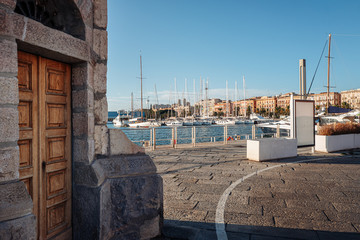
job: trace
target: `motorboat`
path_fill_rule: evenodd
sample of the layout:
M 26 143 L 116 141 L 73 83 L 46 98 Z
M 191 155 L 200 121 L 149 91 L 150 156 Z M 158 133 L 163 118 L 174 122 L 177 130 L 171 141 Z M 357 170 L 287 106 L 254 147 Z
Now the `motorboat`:
M 161 125 L 160 123 L 153 119 L 149 119 L 148 121 L 142 121 L 141 118 L 134 118 L 129 120 L 129 127 L 134 128 L 143 128 L 156 127 L 160 127 Z
M 289 136 L 290 134 L 290 120 L 287 119 L 283 120 L 270 122 L 260 123 L 255 126 L 261 129 L 263 133 L 269 133 L 274 134 L 276 133 L 278 128 L 279 128 L 281 137 L 282 136 Z
M 319 114 L 318 116 L 320 123 L 320 125 L 324 125 L 334 123 L 338 123 L 355 122 L 359 123 L 360 111 L 356 109 L 346 113 L 338 115 L 327 115 L 327 116 Z
M 171 119 L 167 121 L 164 123 L 168 126 L 174 127 L 183 126 L 183 122 L 179 120 L 175 119 Z
M 220 125 L 235 125 L 235 120 L 230 118 L 222 118 L 224 119 L 219 119 L 215 120 L 215 124 Z
M 129 125 L 127 124 L 121 119 L 120 115 L 117 116 L 117 117 L 112 120 L 114 121 L 112 121 L 114 126 L 117 127 L 126 127 Z

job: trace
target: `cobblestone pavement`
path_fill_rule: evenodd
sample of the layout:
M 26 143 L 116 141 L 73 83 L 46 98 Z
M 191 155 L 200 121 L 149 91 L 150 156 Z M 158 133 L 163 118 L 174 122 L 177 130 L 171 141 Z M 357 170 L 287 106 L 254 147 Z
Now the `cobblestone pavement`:
M 236 186 L 231 192 L 225 203 L 224 220 L 227 239 L 360 239 L 360 152 L 327 154 L 311 153 L 310 148 L 300 149 L 298 157 L 267 162 L 255 162 L 246 160 L 246 148 L 244 144 L 213 146 L 183 149 L 163 149 L 146 152 L 153 158 L 159 173 L 163 176 L 164 186 L 164 218 L 163 239 L 217 239 L 215 224 L 215 215 L 218 203 L 223 193 L 231 184 L 245 176 L 260 170 L 266 170 L 248 178 Z M 306 159 L 311 162 L 292 163 Z M 273 166 L 277 168 L 266 169 Z

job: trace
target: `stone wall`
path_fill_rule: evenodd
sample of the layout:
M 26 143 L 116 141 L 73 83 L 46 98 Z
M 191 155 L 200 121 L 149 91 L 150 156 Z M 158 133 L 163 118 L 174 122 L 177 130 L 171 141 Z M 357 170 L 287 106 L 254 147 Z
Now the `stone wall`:
M 162 180 L 156 173 L 156 169 L 150 158 L 145 154 L 143 149 L 131 143 L 121 131 L 107 129 L 107 116 L 106 84 L 107 60 L 107 0 L 73 0 L 82 17 L 85 34 L 85 41 L 63 32 L 47 27 L 41 23 L 14 12 L 17 0 L 0 0 L 0 150 L 0 239 L 10 239 L 14 237 L 20 239 L 36 239 L 36 220 L 32 212 L 32 202 L 23 183 L 19 179 L 19 149 L 17 143 L 19 137 L 18 116 L 17 106 L 19 102 L 17 75 L 18 67 L 16 51 L 20 50 L 70 64 L 72 69 L 72 137 L 73 187 L 73 235 L 75 239 L 104 239 L 117 238 L 121 235 L 130 238 L 148 239 L 159 235 L 162 218 Z

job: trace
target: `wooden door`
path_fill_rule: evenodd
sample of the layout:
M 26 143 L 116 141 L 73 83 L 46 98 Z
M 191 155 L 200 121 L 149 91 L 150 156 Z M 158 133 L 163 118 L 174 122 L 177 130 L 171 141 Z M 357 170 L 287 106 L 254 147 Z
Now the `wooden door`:
M 20 100 L 19 107 L 19 114 L 20 136 L 19 142 L 20 154 L 20 177 L 27 185 L 29 192 L 32 197 L 34 204 L 34 213 L 37 217 L 38 223 L 38 239 L 71 239 L 71 84 L 70 79 L 71 69 L 69 65 L 29 54 L 21 52 L 19 52 L 19 96 Z M 21 85 L 31 75 L 32 90 L 22 90 Z M 31 167 L 25 166 L 31 154 Z M 26 122 L 27 119 L 31 119 L 31 128 L 27 127 Z M 25 63 L 31 63 L 31 67 L 21 67 Z

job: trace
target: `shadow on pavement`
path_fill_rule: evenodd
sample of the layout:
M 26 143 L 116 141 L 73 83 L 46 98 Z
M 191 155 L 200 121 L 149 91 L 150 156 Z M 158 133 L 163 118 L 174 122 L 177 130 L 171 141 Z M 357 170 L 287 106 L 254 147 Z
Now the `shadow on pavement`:
M 226 224 L 226 230 L 227 238 L 230 240 L 273 240 L 277 239 L 281 240 L 290 239 L 331 240 L 360 240 L 360 233 L 342 232 L 321 231 L 298 229 L 282 228 L 263 226 L 236 225 L 232 224 Z M 196 240 L 208 240 L 217 239 L 217 237 L 214 223 L 195 222 L 172 220 L 165 220 L 163 230 L 162 232 L 163 236 L 155 239 L 158 240 L 183 240 L 187 239 Z

